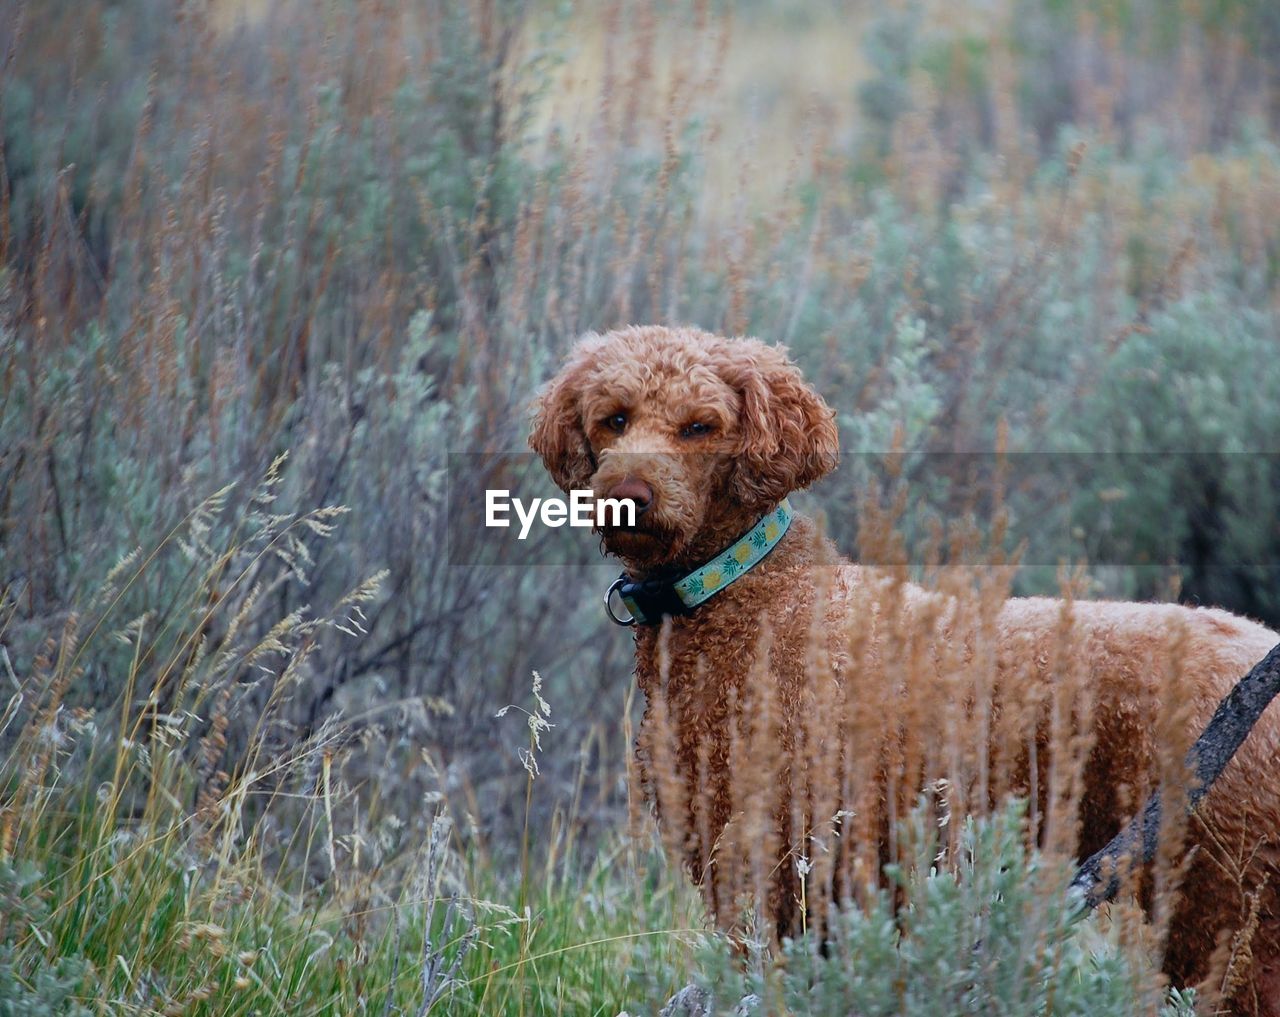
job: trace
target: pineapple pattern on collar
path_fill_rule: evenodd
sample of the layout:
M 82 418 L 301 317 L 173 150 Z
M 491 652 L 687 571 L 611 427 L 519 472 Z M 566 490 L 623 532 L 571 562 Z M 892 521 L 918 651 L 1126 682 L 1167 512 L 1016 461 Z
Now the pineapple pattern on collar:
M 789 501 L 785 498 L 745 535 L 710 561 L 688 575 L 672 584 L 671 589 L 686 608 L 691 609 L 702 603 L 743 575 L 762 560 L 777 544 L 789 529 L 793 516 Z M 622 585 L 619 595 L 632 620 L 620 622 L 608 607 L 608 595 L 606 595 L 606 609 L 612 619 L 620 624 L 655 624 L 661 619 L 647 617 L 634 596 L 628 594 L 626 586 Z M 614 585 L 623 584 L 626 577 L 624 573 Z
M 787 531 L 792 520 L 792 511 L 788 500 L 784 499 L 775 508 L 758 522 L 747 534 L 707 563 L 674 584 L 675 591 L 685 605 L 691 608 L 701 603 L 754 567 L 778 542 Z

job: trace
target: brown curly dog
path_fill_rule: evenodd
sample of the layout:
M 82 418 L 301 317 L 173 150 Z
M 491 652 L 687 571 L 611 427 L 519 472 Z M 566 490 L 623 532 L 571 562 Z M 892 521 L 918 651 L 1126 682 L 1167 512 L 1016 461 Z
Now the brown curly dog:
M 665 835 L 682 854 L 720 924 L 735 925 L 743 887 L 755 886 L 774 932 L 788 935 L 815 921 L 817 899 L 857 899 L 905 834 L 895 820 L 939 776 L 974 809 L 1011 790 L 1026 795 L 1043 844 L 1058 796 L 1070 805 L 1057 833 L 1080 858 L 1105 845 L 1153 786 L 1173 787 L 1186 773 L 1169 771 L 1232 685 L 1277 643 L 1277 634 L 1227 612 L 1170 605 L 998 598 L 985 624 L 953 593 L 932 592 L 840 558 L 811 521 L 799 515 L 772 547 L 757 526 L 787 495 L 824 477 L 838 460 L 834 414 L 778 347 L 681 328 L 647 326 L 586 336 L 540 397 L 530 442 L 559 486 L 635 502 L 636 523 L 602 530 L 605 547 L 625 565 L 625 580 L 668 591 L 635 632 L 638 682 L 646 697 L 640 765 Z M 1172 846 L 1166 862 L 1186 861 L 1175 893 L 1157 876 L 1138 880 L 1148 910 L 1165 909 L 1165 970 L 1178 985 L 1196 984 L 1239 1013 L 1280 1015 L 1280 707 L 1273 703 Z M 754 535 L 767 551 L 713 596 L 688 609 L 670 600 L 669 585 Z M 966 744 L 985 762 L 965 763 L 954 749 Z

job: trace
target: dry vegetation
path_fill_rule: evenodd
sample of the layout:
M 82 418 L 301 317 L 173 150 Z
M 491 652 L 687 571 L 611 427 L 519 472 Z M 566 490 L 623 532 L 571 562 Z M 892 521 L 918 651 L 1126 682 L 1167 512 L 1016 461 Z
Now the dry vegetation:
M 923 687 L 909 634 L 895 644 L 885 692 L 863 700 L 908 722 L 899 799 L 907 861 L 941 851 L 967 879 L 907 866 L 898 898 L 930 903 L 897 943 L 887 901 L 868 888 L 831 953 L 797 947 L 786 969 L 730 963 L 683 878 L 663 861 L 631 775 L 630 647 L 599 615 L 605 568 L 467 568 L 467 548 L 444 549 L 452 486 L 483 487 L 507 459 L 453 476 L 447 453 L 523 450 L 531 394 L 583 329 L 670 319 L 787 343 L 840 418 L 846 465 L 812 499 L 843 549 L 883 563 L 888 587 L 927 560 L 933 523 L 991 509 L 961 490 L 973 463 L 953 453 L 993 449 L 1003 427 L 1010 457 L 1064 454 L 1008 488 L 1004 533 L 938 544 L 938 562 L 962 561 L 966 548 L 1023 546 L 1024 568 L 937 569 L 932 579 L 959 598 L 976 638 L 1004 590 L 1059 590 L 1059 560 L 1104 562 L 1071 582 L 1080 595 L 1183 596 L 1277 622 L 1280 249 L 1280 24 L 1268 3 L 1012 0 L 1007 4 L 869 7 L 608 3 L 583 13 L 502 0 L 269 3 L 240 18 L 193 0 L 0 0 L 0 679 L 11 697 L 0 713 L 0 995 L 35 1013 L 619 1012 L 651 1010 L 698 969 L 730 995 L 774 992 L 774 1010 L 901 1012 L 900 986 L 956 946 L 956 914 L 1009 918 L 989 943 L 1043 939 L 1042 963 L 997 973 L 1010 1012 L 1125 1013 L 1158 1006 L 1138 924 L 1075 929 L 1054 910 L 1058 839 L 1042 861 L 1026 857 L 1017 821 L 967 826 L 961 802 L 935 847 L 922 831 L 946 794 L 908 818 L 925 778 L 1004 791 L 1009 772 L 982 751 L 981 654 L 947 688 Z M 882 527 L 868 497 L 890 447 L 906 499 Z M 1079 749 L 1066 740 L 1048 799 L 1066 837 Z M 959 1005 L 972 972 L 960 964 L 921 1005 Z M 873 1001 L 839 979 L 862 970 L 894 974 Z M 1009 868 L 1047 876 L 990 888 Z M 526 734 L 507 703 L 531 710 Z M 1174 736 L 1162 778 L 1182 758 Z

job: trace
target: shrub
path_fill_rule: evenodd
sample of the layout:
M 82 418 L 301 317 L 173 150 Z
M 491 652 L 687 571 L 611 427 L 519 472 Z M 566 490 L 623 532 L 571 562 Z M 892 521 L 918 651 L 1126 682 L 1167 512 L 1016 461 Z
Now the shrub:
M 889 869 L 892 889 L 876 889 L 865 907 L 849 906 L 835 915 L 826 934 L 812 933 L 784 945 L 778 965 L 756 963 L 745 969 L 723 939 L 699 953 L 697 984 L 704 994 L 701 1013 L 731 1015 L 776 1013 L 878 1017 L 922 1013 L 940 1016 L 986 1013 L 1023 1017 L 1038 1015 L 1091 1015 L 1189 1017 L 1194 1014 L 1194 995 L 1162 990 L 1142 952 L 1121 944 L 1126 934 L 1122 918 L 1109 926 L 1095 917 L 1083 922 L 1066 894 L 1070 871 L 1025 848 L 1024 809 L 1015 801 L 993 817 L 967 820 L 953 851 L 942 848 L 934 831 L 932 809 L 922 802 L 908 819 L 912 852 L 902 864 Z

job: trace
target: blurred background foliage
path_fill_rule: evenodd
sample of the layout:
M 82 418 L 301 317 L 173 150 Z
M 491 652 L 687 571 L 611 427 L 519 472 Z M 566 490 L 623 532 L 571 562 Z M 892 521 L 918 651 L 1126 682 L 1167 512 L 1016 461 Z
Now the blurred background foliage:
M 912 495 L 905 526 L 964 508 L 946 453 L 992 450 L 1003 422 L 1008 452 L 1152 453 L 1096 457 L 1023 512 L 1010 492 L 1015 541 L 1028 541 L 1022 589 L 1056 589 L 1055 563 L 1100 557 L 1099 592 L 1140 598 L 1169 592 L 1280 622 L 1280 495 L 1273 459 L 1280 427 L 1276 316 L 1280 252 L 1276 18 L 1266 3 L 1071 3 L 1043 0 L 928 6 L 642 4 L 579 8 L 516 4 L 190 4 L 54 2 L 5 8 L 1 546 L 13 615 L 4 638 L 18 663 L 135 546 L 147 547 L 223 483 L 257 477 L 281 450 L 292 451 L 283 485 L 294 506 L 342 503 L 352 511 L 302 584 L 282 585 L 258 624 L 385 568 L 389 579 L 360 644 L 327 647 L 292 721 L 305 731 L 345 703 L 401 703 L 426 731 L 399 728 L 407 749 L 421 737 L 483 785 L 512 775 L 490 714 L 543 670 L 578 732 L 622 710 L 630 649 L 597 612 L 598 575 L 450 567 L 445 557 L 446 453 L 521 449 L 532 394 L 579 332 L 635 321 L 670 320 L 787 343 L 840 416 L 846 452 L 906 451 Z M 854 456 L 814 497 L 845 550 L 856 554 L 856 507 L 875 471 L 873 458 Z M 167 609 L 189 564 L 161 558 L 130 591 L 121 616 Z M 119 694 L 105 662 L 75 698 L 101 706 Z M 1043 526 L 1045 502 L 1068 506 L 1068 525 Z
M 351 822 L 366 822 L 371 797 L 405 823 L 368 850 L 381 863 L 426 834 L 423 794 L 453 795 L 490 852 L 514 854 L 530 821 L 543 842 L 568 813 L 577 835 L 617 829 L 626 815 L 630 641 L 603 621 L 600 570 L 451 567 L 444 541 L 451 483 L 474 492 L 501 478 L 447 476 L 447 453 L 522 450 L 532 396 L 579 333 L 637 321 L 674 321 L 786 343 L 838 414 L 846 452 L 904 453 L 908 533 L 967 510 L 961 452 L 1078 454 L 1090 469 L 1037 470 L 1035 492 L 1008 491 L 1012 545 L 1026 542 L 1021 591 L 1056 591 L 1058 561 L 1110 561 L 1090 574 L 1097 594 L 1210 602 L 1280 624 L 1280 471 L 1280 328 L 1280 12 L 1265 0 L 966 0 L 962 3 L 620 2 L 217 0 L 6 0 L 0 4 L 0 581 L 5 591 L 1 637 L 13 677 L 32 673 L 49 640 L 87 610 L 119 561 L 199 519 L 206 548 L 234 545 L 272 461 L 291 453 L 270 496 L 290 511 L 345 505 L 335 537 L 305 531 L 280 574 L 252 557 L 241 574 L 190 544 L 166 543 L 112 605 L 113 625 L 148 617 L 131 646 L 100 639 L 84 647 L 66 704 L 97 712 L 127 696 L 156 707 L 162 662 L 193 628 L 207 654 L 386 572 L 356 641 L 324 630 L 279 696 L 280 672 L 246 686 L 211 774 L 242 769 L 268 704 L 274 750 L 285 753 L 343 715 L 350 735 L 335 763 Z M 493 718 L 498 705 L 525 701 L 534 668 L 556 713 L 532 818 L 510 723 Z M 810 498 L 844 551 L 857 554 L 857 506 L 877 477 L 874 457 L 854 456 Z M 237 483 L 211 510 L 206 496 Z
M 1060 490 L 1076 521 L 1045 541 L 1011 494 L 1016 536 L 1030 541 L 1023 587 L 1054 586 L 1053 562 L 1088 559 L 1105 530 L 1133 556 L 1097 574 L 1102 592 L 1151 597 L 1181 578 L 1181 596 L 1280 621 L 1276 472 L 1243 453 L 1276 452 L 1280 421 L 1276 302 L 1280 257 L 1276 18 L 1265 3 L 1013 3 L 938 6 L 628 5 L 579 10 L 509 4 L 200 5 L 56 2 L 5 10 L 2 483 L 0 539 L 14 615 L 5 638 L 18 661 L 135 546 L 145 546 L 226 481 L 257 477 L 280 450 L 293 451 L 285 482 L 296 505 L 344 504 L 353 511 L 303 586 L 279 589 L 280 612 L 385 567 L 390 577 L 361 645 L 328 650 L 296 722 L 306 729 L 343 701 L 448 702 L 453 712 L 423 720 L 446 760 L 464 753 L 475 781 L 508 771 L 488 716 L 492 702 L 514 700 L 537 665 L 563 701 L 621 710 L 629 647 L 596 616 L 597 578 L 448 567 L 444 556 L 445 452 L 522 448 L 531 394 L 579 332 L 639 320 L 677 320 L 787 343 L 840 415 L 846 451 L 989 451 L 1004 421 L 1009 452 L 1204 452 L 1203 458 L 1098 456 L 1085 490 Z M 856 551 L 856 510 L 870 462 L 854 456 L 815 496 L 846 551 Z M 954 513 L 945 455 L 918 458 L 910 514 Z M 163 610 L 186 565 L 153 566 L 122 611 Z M 101 706 L 119 693 L 105 669 L 82 697 Z

